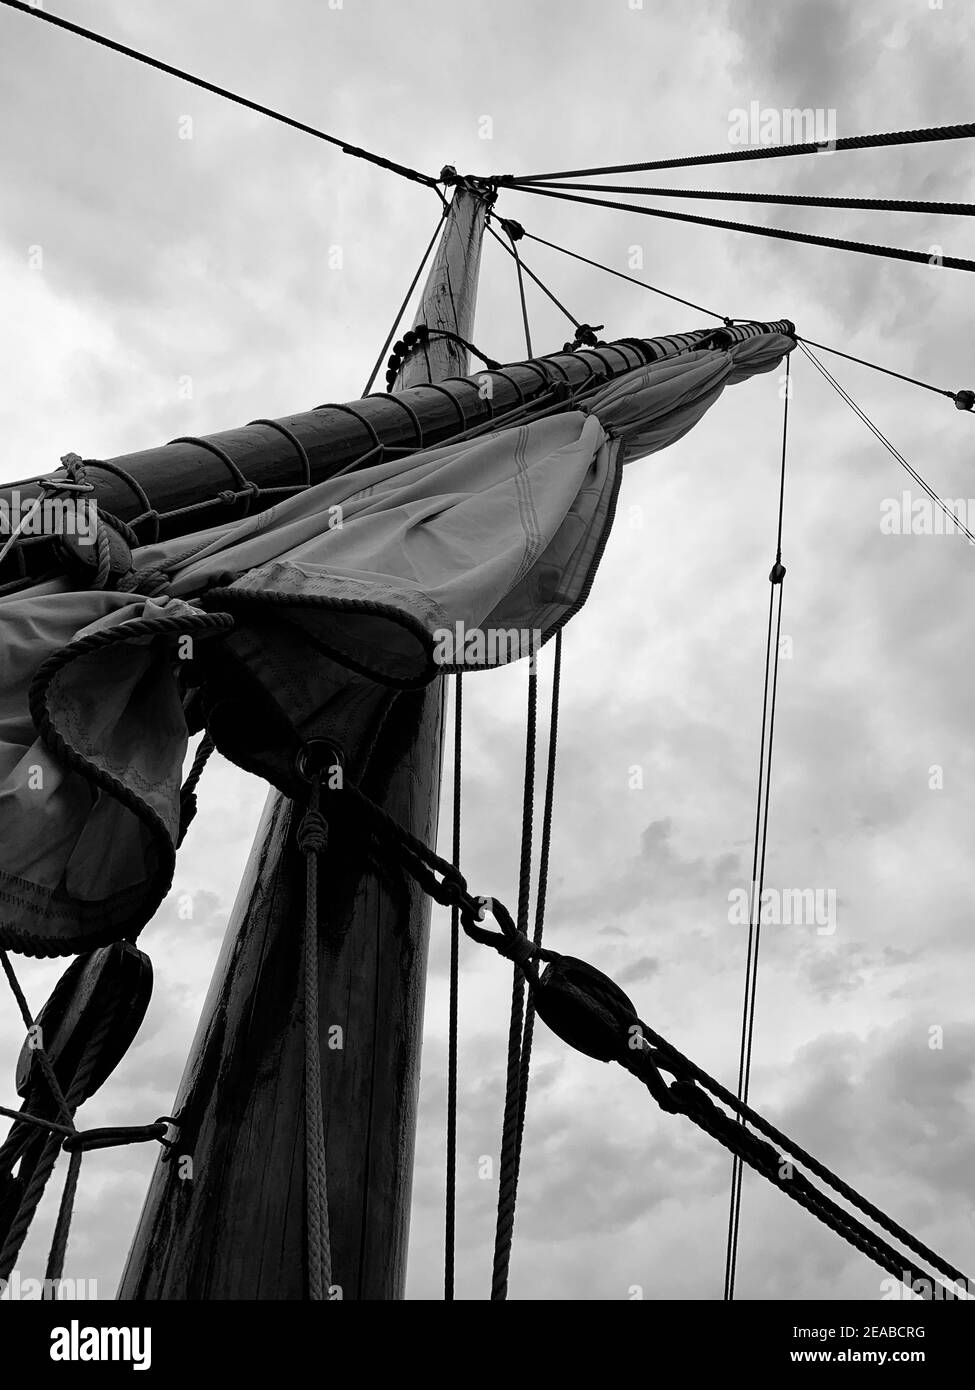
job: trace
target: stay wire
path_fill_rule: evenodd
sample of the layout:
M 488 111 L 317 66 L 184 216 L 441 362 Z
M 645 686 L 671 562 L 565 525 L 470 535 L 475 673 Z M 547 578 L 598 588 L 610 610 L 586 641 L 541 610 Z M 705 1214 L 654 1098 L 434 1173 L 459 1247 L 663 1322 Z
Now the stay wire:
M 975 122 L 941 127 L 840 138 L 825 142 L 810 142 L 754 147 L 701 155 L 519 176 L 502 176 L 496 180 L 502 184 L 621 173 L 642 172 L 651 170 L 769 159 L 807 154 L 818 154 L 831 151 L 889 147 L 922 143 L 931 143 L 975 136 Z
M 584 204 L 631 212 L 643 215 L 810 245 L 842 250 L 879 257 L 967 271 L 975 271 L 975 261 L 951 256 L 938 256 L 936 261 L 926 252 L 798 232 L 791 230 L 705 217 L 658 208 L 645 207 L 638 204 L 588 197 L 579 194 L 561 193 L 552 188 L 529 184 L 520 183 L 511 185 L 515 191 Z
M 532 181 L 531 186 L 536 188 L 555 187 L 561 190 L 678 198 L 840 209 L 899 212 L 933 215 L 962 216 L 975 216 L 975 203 L 897 199 L 867 198 L 730 191 L 709 189 L 683 189 L 634 185 Z
M 489 223 L 487 229 L 503 248 L 507 254 L 515 258 L 518 264 L 577 329 L 581 326 L 580 321 L 573 316 L 540 279 L 513 251 L 495 231 Z
M 437 179 L 346 142 L 321 130 L 247 98 L 82 26 L 74 23 L 21 0 L 0 0 L 0 4 L 88 40 L 156 70 L 177 78 L 210 93 L 337 147 L 345 154 L 362 159 L 405 178 L 435 188 Z
M 738 320 L 668 292 L 607 265 L 538 236 L 523 229 L 524 237 L 615 277 L 714 318 L 722 320 L 727 326 Z M 857 357 L 796 334 L 798 341 L 874 370 L 954 400 L 957 393 L 946 388 L 942 388 L 868 360 Z
M 548 241 L 525 230 L 524 236 L 574 259 L 586 264 L 673 301 L 720 320 L 727 324 L 731 322 L 727 316 L 665 291 L 599 262 L 572 251 L 565 247 Z
M 975 536 L 965 523 L 958 519 L 938 494 L 913 467 L 900 452 L 866 414 L 853 398 L 807 347 L 803 341 L 799 339 L 798 346 L 832 387 L 851 408 L 917 484 L 934 504 L 939 507 L 952 524 L 965 535 L 971 544 L 975 545 Z
M 883 366 L 854 356 L 837 349 L 822 344 L 797 334 L 795 339 L 800 343 L 805 343 L 821 351 L 825 351 L 855 363 L 938 394 L 954 399 L 956 393 L 944 388 L 939 388 L 933 385 Z
M 456 1182 L 458 1072 L 460 908 L 456 902 L 451 907 L 449 988 L 447 1116 L 446 1133 L 445 1271 L 444 1276 L 444 1301 L 453 1301 L 455 1280 Z M 457 672 L 454 679 L 454 756 L 453 779 L 452 865 L 459 871 L 461 848 L 461 816 L 463 705 L 462 672 Z
M 523 268 L 515 239 L 506 225 L 505 230 L 511 245 L 511 249 L 515 262 L 519 294 L 526 344 L 527 357 L 530 361 L 534 357 L 525 292 Z
M 422 273 L 441 231 L 443 222 L 447 215 L 448 207 L 444 204 L 440 217 L 394 320 L 366 383 L 361 393 L 362 399 L 369 394 L 395 335 Z
M 749 1094 L 756 1007 L 763 893 L 768 833 L 768 825 L 783 593 L 784 568 L 781 564 L 788 432 L 788 409 L 791 390 L 790 359 L 786 356 L 786 367 L 775 561 L 770 576 L 770 593 L 763 692 L 763 704 L 747 949 L 737 1095 L 738 1101 L 747 1104 Z M 727 1302 L 733 1300 L 736 1274 L 743 1170 L 742 1158 L 736 1154 L 733 1161 L 724 1297 Z

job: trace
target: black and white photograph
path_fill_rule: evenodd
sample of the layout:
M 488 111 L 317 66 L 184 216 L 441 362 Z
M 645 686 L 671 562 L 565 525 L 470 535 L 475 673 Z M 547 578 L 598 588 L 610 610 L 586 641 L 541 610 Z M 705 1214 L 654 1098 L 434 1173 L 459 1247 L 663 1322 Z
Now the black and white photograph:
M 641 1355 L 648 1344 L 686 1370 L 790 1373 L 802 1362 L 950 1368 L 966 1358 L 959 1303 L 975 1298 L 975 616 L 975 373 L 973 7 L 963 0 L 0 0 L 0 1304 L 5 1346 L 30 1376 L 185 1371 L 192 1339 L 214 1337 L 199 1370 L 333 1374 L 396 1345 L 371 1319 L 281 1308 L 303 1302 L 660 1304 L 555 1332 L 553 1357 Z M 455 1336 L 469 1324 L 432 1312 L 418 1323 Z

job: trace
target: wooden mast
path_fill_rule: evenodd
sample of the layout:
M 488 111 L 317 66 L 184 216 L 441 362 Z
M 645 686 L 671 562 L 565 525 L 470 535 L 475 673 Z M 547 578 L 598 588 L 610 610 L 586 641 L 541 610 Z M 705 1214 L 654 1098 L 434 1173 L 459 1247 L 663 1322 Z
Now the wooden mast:
M 176 1157 L 157 1164 L 120 1286 L 121 1299 L 301 1299 L 307 1297 L 300 941 L 304 906 L 304 861 L 294 842 L 299 816 L 289 800 L 273 791 L 266 806 L 175 1105 L 181 1121 L 177 1153 L 191 1155 L 192 1176 Z M 321 937 L 319 994 L 333 1279 L 345 1299 L 398 1299 L 404 1295 L 430 904 L 409 877 L 377 871 L 359 846 L 334 828 L 319 868 Z M 422 690 L 398 694 L 361 779 L 363 789 L 399 822 L 430 845 L 436 841 L 443 721 L 443 681 Z M 463 181 L 456 188 L 415 322 L 471 339 L 481 245 L 491 193 Z M 468 372 L 468 353 L 453 341 L 435 337 L 406 357 L 394 386 L 399 389 Z

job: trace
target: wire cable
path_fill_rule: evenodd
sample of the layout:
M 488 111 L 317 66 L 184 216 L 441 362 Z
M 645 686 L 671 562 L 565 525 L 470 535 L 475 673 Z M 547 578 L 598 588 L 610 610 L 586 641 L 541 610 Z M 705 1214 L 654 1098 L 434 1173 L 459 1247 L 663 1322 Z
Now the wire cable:
M 770 584 L 759 765 L 751 885 L 751 894 L 737 1093 L 737 1099 L 747 1105 L 750 1083 L 757 991 L 762 904 L 768 833 L 768 822 L 783 593 L 782 543 L 789 401 L 791 392 L 790 359 L 787 355 L 775 561 L 769 576 Z M 736 1153 L 733 1161 L 724 1299 L 733 1301 L 737 1260 L 743 1168 L 742 1157 Z
M 767 159 L 808 154 L 819 154 L 825 151 L 874 148 L 938 142 L 975 136 L 975 122 L 941 127 L 840 138 L 825 142 L 804 142 L 785 145 L 752 147 L 705 155 L 701 155 L 519 176 L 500 176 L 494 181 L 500 184 L 622 173 L 643 172 L 651 170 Z
M 762 203 L 827 208 L 903 212 L 938 215 L 975 216 L 975 203 L 869 198 L 843 197 L 696 189 L 682 189 L 628 185 L 537 181 L 530 183 L 532 187 L 556 187 L 567 190 L 707 200 Z M 517 188 L 520 181 L 516 181 L 512 186 Z
M 580 328 L 580 321 L 574 317 L 520 257 L 516 257 L 513 251 L 495 231 L 489 223 L 488 230 L 509 256 L 514 257 L 522 268 L 564 315 L 568 318 L 575 328 Z
M 395 318 L 361 394 L 364 399 L 371 390 L 411 298 L 436 242 L 447 214 L 447 206 L 445 203 L 440 217 Z
M 727 325 L 740 321 L 670 293 L 600 262 L 570 250 L 565 247 L 522 229 L 524 237 L 557 251 L 571 258 L 661 296 L 723 321 Z M 797 340 L 845 359 L 951 399 L 958 404 L 964 393 L 941 388 L 873 362 L 856 357 L 797 334 Z
M 514 191 L 618 210 L 635 212 L 642 215 L 713 227 L 771 238 L 843 250 L 890 259 L 928 264 L 936 264 L 940 267 L 975 272 L 975 261 L 964 258 L 939 255 L 935 259 L 928 253 L 908 249 L 822 236 L 790 230 L 704 217 L 657 208 L 644 207 L 640 205 L 559 192 L 552 188 L 528 184 L 513 185 Z
M 975 544 L 975 536 L 967 526 L 957 518 L 938 494 L 923 478 L 867 415 L 848 393 L 807 347 L 803 341 L 799 341 L 798 346 L 834 389 L 868 427 L 883 445 L 921 488 L 929 498 L 944 514 L 954 526 L 966 536 L 971 544 Z
M 525 237 L 560 252 L 565 255 L 673 301 L 727 323 L 732 322 L 724 315 L 660 289 L 634 277 L 561 246 L 529 232 L 524 231 Z
M 437 179 L 346 142 L 321 130 L 196 76 L 135 49 L 20 0 L 0 0 L 0 4 L 67 31 L 197 87 L 337 147 L 345 154 L 362 159 L 413 181 L 432 187 L 436 187 Z
M 856 357 L 837 349 L 816 342 L 800 335 L 796 335 L 798 341 L 858 364 L 949 398 L 955 401 L 957 393 L 933 385 L 869 361 Z

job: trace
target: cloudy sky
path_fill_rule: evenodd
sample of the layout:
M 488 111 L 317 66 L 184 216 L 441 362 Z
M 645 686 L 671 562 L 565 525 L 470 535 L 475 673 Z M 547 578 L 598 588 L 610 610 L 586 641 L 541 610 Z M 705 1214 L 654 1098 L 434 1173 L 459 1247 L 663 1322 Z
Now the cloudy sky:
M 963 1269 L 975 1265 L 972 789 L 972 554 L 959 536 L 882 534 L 881 505 L 909 485 L 906 475 L 797 353 L 785 525 L 785 603 L 767 885 L 836 892 L 836 930 L 772 925 L 764 937 L 751 1097 L 760 1110 Z M 14 12 L 0 11 L 2 157 L 0 481 L 49 472 L 66 451 L 103 457 L 357 395 L 440 211 L 433 193 Z M 529 0 L 345 0 L 341 3 L 62 1 L 58 12 L 425 172 L 531 172 L 726 149 L 736 109 L 833 111 L 838 136 L 946 124 L 969 118 L 975 13 L 960 0 L 779 0 Z M 684 442 L 627 470 L 616 525 L 587 608 L 566 629 L 558 795 L 547 922 L 549 943 L 614 975 L 652 1025 L 727 1084 L 735 1081 L 745 936 L 728 918 L 729 894 L 749 881 L 768 570 L 773 554 L 781 402 L 775 373 L 731 389 Z M 627 1075 L 574 1054 L 538 1030 L 511 1281 L 513 1299 L 720 1298 L 730 1161 L 684 1119 L 662 1115 Z M 973 385 L 971 288 L 963 273 L 769 241 L 503 192 L 498 209 L 539 235 L 625 271 L 639 248 L 648 281 L 734 317 L 791 317 L 806 335 L 951 389 Z M 156 964 L 155 995 L 139 1043 L 84 1114 L 88 1124 L 148 1120 L 170 1108 L 266 789 L 222 760 L 210 769 L 170 897 L 141 939 Z M 464 945 L 462 989 L 457 1296 L 487 1296 L 496 1192 L 477 1167 L 499 1144 L 510 972 L 493 955 Z M 522 665 L 466 682 L 465 872 L 478 889 L 515 902 L 526 672 Z M 757 1178 L 745 1177 L 738 1296 L 751 1299 L 878 1298 L 883 1274 Z M 951 199 L 970 197 L 974 158 L 964 143 L 659 174 L 675 186 Z M 434 912 L 408 1295 L 441 1296 L 447 922 Z M 849 364 L 830 364 L 860 403 L 942 496 L 973 495 L 973 420 L 940 398 Z M 139 1211 L 154 1154 L 133 1148 L 86 1159 L 66 1273 L 91 1278 L 111 1297 Z M 579 319 L 605 324 L 606 338 L 705 327 L 703 316 L 531 245 L 524 257 Z M 691 211 L 971 257 L 960 218 L 680 203 Z M 475 341 L 499 360 L 523 356 L 516 289 L 507 257 L 487 243 Z M 20 1262 L 23 1273 L 40 1274 L 57 1204 L 53 1187 Z M 531 294 L 536 349 L 554 351 L 568 334 L 555 308 Z M 36 1009 L 63 967 L 26 961 L 22 974 Z M 19 1032 L 11 1005 L 0 1027 L 10 1097 Z M 177 920 L 177 895 L 193 895 L 193 921 Z

